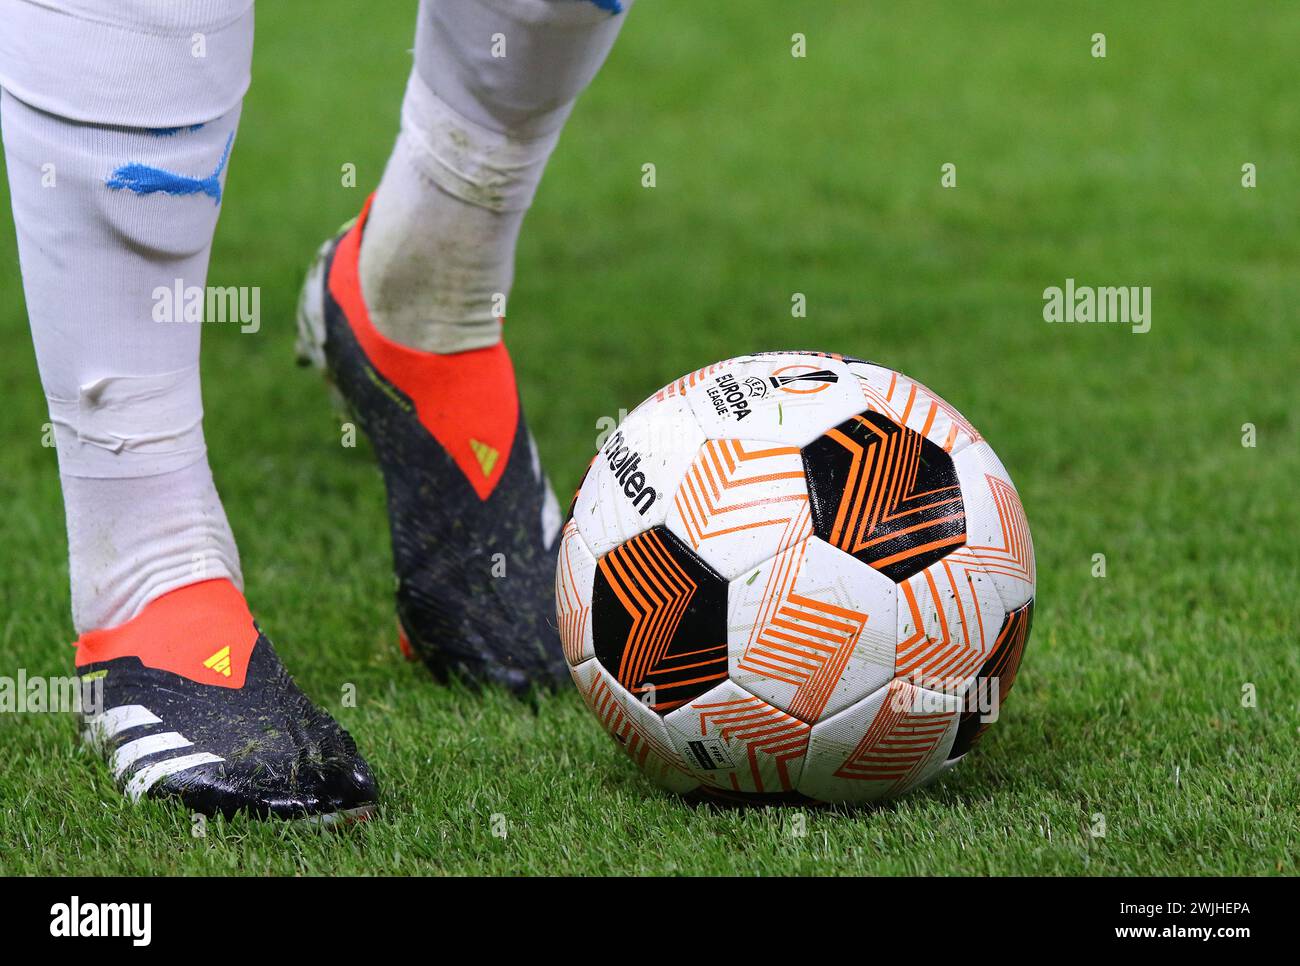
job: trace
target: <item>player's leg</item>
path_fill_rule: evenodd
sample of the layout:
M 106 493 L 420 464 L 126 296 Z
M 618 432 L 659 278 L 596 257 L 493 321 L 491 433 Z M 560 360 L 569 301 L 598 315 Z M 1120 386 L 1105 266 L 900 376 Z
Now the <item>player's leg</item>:
M 0 42 L 0 117 L 28 315 L 56 443 L 67 525 L 77 670 L 102 681 L 103 706 L 87 717 L 87 734 L 102 746 L 128 795 L 177 796 L 194 810 L 307 815 L 364 808 L 374 801 L 374 782 L 347 734 L 297 690 L 248 612 L 237 550 L 206 459 L 199 380 L 200 323 L 186 318 L 175 292 L 203 285 L 248 73 L 252 39 L 251 2 L 202 0 L 149 9 L 112 3 L 61 5 L 3 1 L 4 37 Z
M 523 419 L 510 358 L 501 342 L 501 320 L 513 277 L 515 248 L 521 223 L 574 102 L 604 62 L 622 24 L 627 0 L 424 0 L 420 5 L 413 70 L 404 96 L 400 135 L 373 200 L 341 238 L 326 245 L 306 285 L 300 315 L 303 354 L 327 369 L 374 444 L 386 479 L 394 551 L 400 630 L 408 646 L 434 669 L 504 684 L 516 690 L 568 678 L 554 627 L 553 578 L 560 513 Z

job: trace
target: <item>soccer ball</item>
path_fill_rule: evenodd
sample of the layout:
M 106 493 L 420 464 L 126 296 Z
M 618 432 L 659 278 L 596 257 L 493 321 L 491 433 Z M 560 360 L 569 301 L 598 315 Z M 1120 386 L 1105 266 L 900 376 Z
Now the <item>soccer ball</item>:
M 688 374 L 648 398 L 602 441 L 564 525 L 556 577 L 557 616 L 565 656 L 578 689 L 606 729 L 649 777 L 669 789 L 753 800 L 859 802 L 894 797 L 931 779 L 964 756 L 993 718 L 1014 680 L 1030 630 L 1036 567 L 1028 525 L 1015 486 L 993 450 L 957 410 L 923 385 L 882 365 L 822 352 L 775 352 L 729 359 Z

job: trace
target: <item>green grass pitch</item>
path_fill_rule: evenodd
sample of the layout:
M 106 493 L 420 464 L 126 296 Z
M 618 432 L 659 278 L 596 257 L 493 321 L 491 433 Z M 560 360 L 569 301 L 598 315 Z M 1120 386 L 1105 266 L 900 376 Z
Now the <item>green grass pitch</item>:
M 210 458 L 243 555 L 249 600 L 297 680 L 351 730 L 377 770 L 386 797 L 375 821 L 326 835 L 298 825 L 211 821 L 200 838 L 184 810 L 154 802 L 128 806 L 67 715 L 0 714 L 0 873 L 382 874 L 571 873 L 1296 874 L 1299 864 L 1300 553 L 1296 517 L 1300 271 L 1300 115 L 1295 108 L 1300 8 L 1273 2 L 819 4 L 651 2 L 637 5 L 605 69 L 578 106 L 525 225 L 507 331 L 531 422 L 563 501 L 594 451 L 597 424 L 679 374 L 722 357 L 765 348 L 824 348 L 874 359 L 918 377 L 960 407 L 997 449 L 1020 488 L 1035 536 L 1040 579 L 1033 637 L 1004 717 L 963 765 L 928 789 L 877 810 L 853 813 L 694 809 L 652 788 L 614 747 L 572 689 L 529 706 L 434 685 L 396 649 L 382 484 L 365 446 L 347 450 L 321 384 L 292 364 L 293 308 L 302 272 L 319 242 L 359 208 L 391 149 L 409 58 L 415 4 L 267 3 L 259 8 L 255 63 L 212 259 L 210 284 L 261 286 L 262 331 L 208 325 L 203 360 Z M 0 559 L 0 674 L 68 674 L 72 656 L 62 512 L 54 454 L 40 444 L 46 415 L 28 337 L 6 189 L 0 189 L 0 353 L 3 543 Z M 1045 323 L 1042 291 L 1070 277 L 1082 284 L 1152 286 L 1152 329 Z M 807 295 L 807 319 L 791 318 L 792 293 Z M 957 187 L 940 187 L 942 164 L 956 164 Z M 807 35 L 807 57 L 791 57 L 793 33 Z M 640 186 L 644 163 L 657 165 L 657 187 Z M 356 164 L 357 188 L 340 185 L 344 164 Z M 1107 57 L 1090 55 L 1096 32 L 1106 34 Z M 1241 185 L 1246 163 L 1256 165 L 1257 188 Z M 346 684 L 356 685 L 356 708 L 341 706 Z

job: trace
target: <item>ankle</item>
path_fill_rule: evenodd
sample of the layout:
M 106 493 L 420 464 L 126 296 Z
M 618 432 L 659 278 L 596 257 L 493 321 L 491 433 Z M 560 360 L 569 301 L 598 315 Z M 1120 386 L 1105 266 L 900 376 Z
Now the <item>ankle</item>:
M 497 343 L 514 272 L 515 250 L 521 226 L 559 132 L 536 138 L 517 138 L 484 127 L 458 114 L 432 93 L 417 73 L 413 71 L 404 100 L 401 131 L 370 208 L 359 254 L 359 273 L 367 307 L 377 329 L 401 344 L 427 351 L 452 354 Z
M 136 657 L 145 666 L 174 673 L 198 682 L 232 688 L 242 688 L 251 654 L 259 635 L 241 590 L 225 578 L 187 584 L 151 600 L 138 614 L 123 624 L 82 634 L 78 641 L 75 663 L 78 669 L 123 657 Z
M 79 632 L 117 626 L 131 620 L 156 598 L 190 584 L 212 579 L 225 579 L 237 587 L 242 585 L 239 556 L 205 459 L 178 470 L 149 477 L 108 479 L 62 476 L 69 549 L 69 565 L 74 625 Z

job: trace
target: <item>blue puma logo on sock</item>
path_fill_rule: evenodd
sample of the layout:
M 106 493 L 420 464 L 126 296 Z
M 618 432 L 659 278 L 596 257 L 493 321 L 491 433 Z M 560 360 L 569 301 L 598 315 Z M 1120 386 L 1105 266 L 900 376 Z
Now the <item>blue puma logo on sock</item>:
M 594 5 L 615 15 L 623 12 L 623 7 L 620 0 L 590 0 Z
M 106 186 L 113 190 L 127 189 L 141 195 L 162 192 L 176 196 L 199 194 L 205 194 L 212 198 L 216 204 L 220 204 L 222 193 L 220 176 L 228 160 L 234 137 L 233 130 L 228 138 L 220 160 L 211 175 L 200 178 L 179 174 L 137 162 L 128 163 L 117 168 L 105 182 Z

